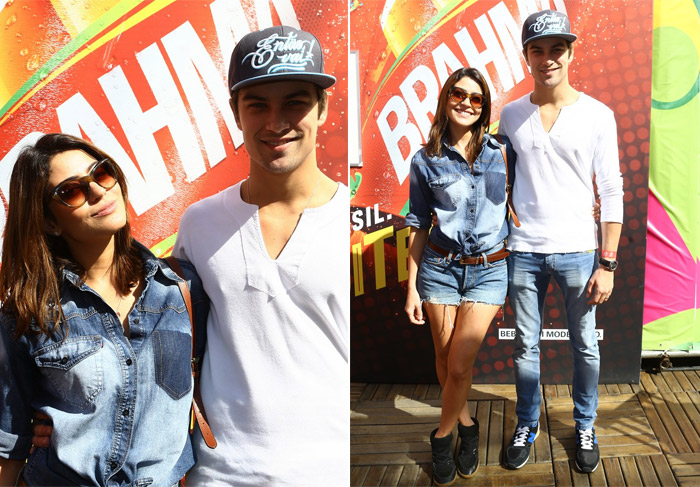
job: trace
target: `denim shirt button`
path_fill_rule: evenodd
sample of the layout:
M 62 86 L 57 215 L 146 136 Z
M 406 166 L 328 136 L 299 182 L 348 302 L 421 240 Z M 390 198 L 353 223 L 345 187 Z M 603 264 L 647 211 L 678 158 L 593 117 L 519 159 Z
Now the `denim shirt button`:
M 126 417 L 129 416 L 129 410 L 128 408 L 124 410 L 122 414 Z
M 68 362 L 69 359 L 67 357 L 63 357 L 62 359 L 61 357 L 60 363 L 64 365 Z
M 110 464 L 109 465 L 112 470 L 114 470 L 117 468 L 118 464 L 115 462 L 110 462 Z
M 138 324 L 140 323 L 140 319 L 139 318 L 135 318 L 133 321 L 134 324 Z
M 132 365 L 132 361 L 131 358 L 127 358 L 126 361 L 125 360 L 127 366 L 128 366 Z

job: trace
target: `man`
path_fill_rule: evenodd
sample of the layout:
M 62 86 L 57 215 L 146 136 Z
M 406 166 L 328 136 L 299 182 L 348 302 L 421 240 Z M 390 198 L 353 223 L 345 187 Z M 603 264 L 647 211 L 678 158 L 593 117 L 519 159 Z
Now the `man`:
M 519 228 L 511 224 L 509 268 L 509 291 L 516 324 L 514 363 L 517 398 L 516 410 L 518 425 L 504 456 L 505 467 L 516 469 L 528 462 L 531 446 L 539 433 L 540 394 L 539 341 L 546 293 L 551 277 L 559 285 L 564 297 L 570 341 L 574 357 L 573 392 L 577 467 L 583 472 L 593 472 L 599 464 L 599 452 L 594 427 L 598 398 L 597 393 L 600 359 L 595 330 L 595 306 L 604 303 L 612 293 L 617 250 L 623 214 L 622 179 L 619 168 L 616 126 L 612 110 L 571 86 L 568 77 L 569 66 L 573 59 L 573 43 L 577 37 L 571 30 L 568 16 L 556 11 L 548 10 L 530 15 L 524 23 L 522 33 L 523 53 L 534 81 L 535 91 L 503 107 L 499 132 L 510 137 L 517 155 L 513 203 L 521 224 Z M 597 226 L 590 210 L 595 199 L 594 180 L 600 195 L 602 246 L 598 256 Z
M 327 118 L 326 90 L 336 79 L 323 72 L 322 48 L 313 34 L 282 25 L 250 33 L 242 38 L 233 51 L 229 73 L 230 102 L 249 157 L 249 178 L 193 205 L 183 215 L 173 254 L 193 263 L 211 300 L 206 351 L 201 374 L 201 394 L 209 422 L 218 444 L 215 450 L 205 447 L 200 434 L 195 435 L 196 467 L 187 475 L 188 486 L 324 486 L 349 484 L 349 418 L 347 412 L 349 384 L 349 268 L 347 261 L 349 188 L 326 177 L 316 165 L 317 131 Z

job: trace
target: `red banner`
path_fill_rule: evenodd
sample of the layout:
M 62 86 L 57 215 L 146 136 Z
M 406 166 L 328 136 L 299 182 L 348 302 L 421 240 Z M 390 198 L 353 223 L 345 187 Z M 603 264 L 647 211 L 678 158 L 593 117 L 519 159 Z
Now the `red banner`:
M 226 79 L 230 55 L 238 39 L 252 30 L 283 23 L 314 32 L 324 48 L 325 70 L 339 80 L 329 91 L 329 118 L 319 134 L 319 167 L 331 178 L 346 183 L 347 171 L 347 3 L 342 1 L 278 0 L 263 2 L 251 0 L 180 1 L 164 0 L 119 2 L 96 0 L 85 5 L 69 1 L 48 0 L 18 1 L 8 3 L 0 12 L 2 50 L 7 51 L 0 61 L 5 92 L 0 111 L 0 204 L 0 232 L 4 226 L 10 172 L 20 148 L 45 133 L 62 131 L 87 138 L 111 155 L 124 170 L 129 186 L 132 222 L 137 239 L 163 253 L 171 249 L 180 217 L 190 203 L 217 192 L 248 175 L 248 159 L 230 107 Z

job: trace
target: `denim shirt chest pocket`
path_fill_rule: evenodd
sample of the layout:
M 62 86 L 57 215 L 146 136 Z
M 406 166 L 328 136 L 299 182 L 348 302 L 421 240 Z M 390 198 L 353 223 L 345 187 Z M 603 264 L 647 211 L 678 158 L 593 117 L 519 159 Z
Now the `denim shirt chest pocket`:
M 38 349 L 33 354 L 36 363 L 42 375 L 52 387 L 60 400 L 65 404 L 69 404 L 81 411 L 89 407 L 104 387 L 102 350 L 103 346 L 103 338 L 99 335 L 85 335 L 66 339 Z
M 485 194 L 488 200 L 495 205 L 499 205 L 505 202 L 506 198 L 506 168 L 502 157 L 499 151 L 494 151 L 490 153 L 490 157 L 487 161 L 482 162 L 483 168 L 483 177 L 485 189 Z
M 191 326 L 188 312 L 178 288 L 174 285 L 163 286 L 154 281 L 149 284 L 159 287 L 156 293 L 166 293 L 166 299 L 147 299 L 136 307 L 146 321 L 154 327 L 151 336 L 153 352 L 155 383 L 174 400 L 178 400 L 190 392 L 192 386 L 191 355 L 192 340 L 191 333 Z M 154 307 L 155 302 L 160 305 Z
M 437 207 L 444 210 L 457 210 L 468 196 L 467 191 L 467 182 L 459 173 L 453 172 L 447 172 L 433 177 L 428 180 L 428 184 L 435 199 Z

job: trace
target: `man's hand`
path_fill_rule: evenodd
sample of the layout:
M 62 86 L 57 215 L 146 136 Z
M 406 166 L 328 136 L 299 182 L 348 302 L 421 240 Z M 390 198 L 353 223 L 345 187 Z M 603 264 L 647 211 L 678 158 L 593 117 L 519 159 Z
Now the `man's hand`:
M 587 304 L 592 305 L 602 304 L 607 301 L 612 293 L 614 285 L 614 272 L 609 271 L 601 267 L 599 267 L 593 274 L 588 283 L 586 296 L 589 298 Z
M 414 290 L 409 289 L 406 302 L 405 309 L 409 319 L 413 324 L 417 325 L 421 325 L 425 324 L 423 313 L 421 300 L 417 290 L 413 289 Z
M 51 434 L 53 430 L 52 422 L 50 417 L 44 413 L 36 410 L 33 416 L 33 435 L 32 440 L 33 448 L 45 448 L 49 447 Z

